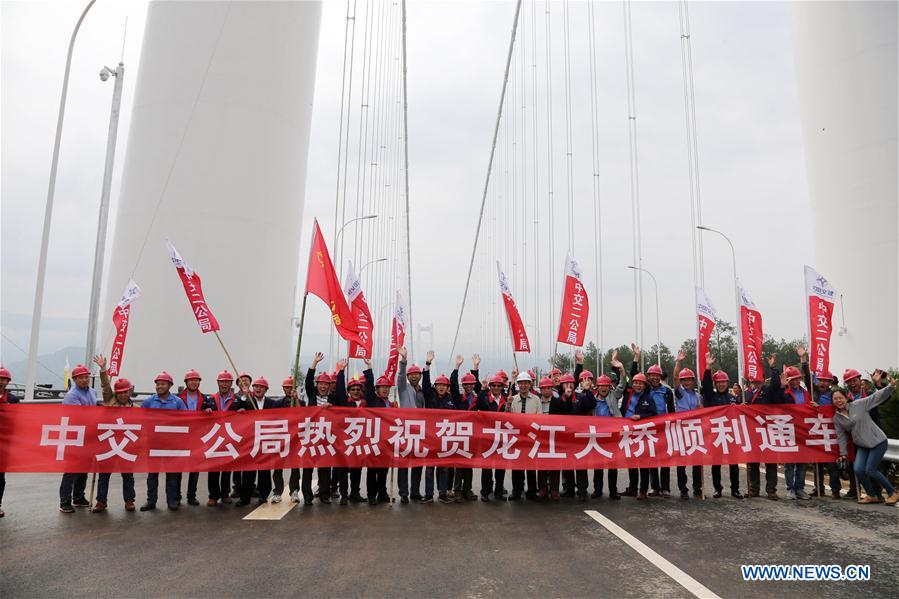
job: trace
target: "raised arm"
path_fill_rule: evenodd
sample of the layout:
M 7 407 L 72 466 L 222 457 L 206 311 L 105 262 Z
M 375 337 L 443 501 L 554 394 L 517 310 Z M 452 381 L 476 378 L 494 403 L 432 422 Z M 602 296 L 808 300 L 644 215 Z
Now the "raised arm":
M 480 395 L 483 387 L 482 386 L 479 374 L 479 368 L 481 361 L 479 354 L 473 354 L 472 359 L 472 368 L 470 371 L 476 380 L 474 390 L 477 395 Z
M 348 406 L 347 391 L 345 381 L 345 376 L 346 360 L 339 360 L 336 365 L 337 371 L 335 389 L 330 402 L 335 406 L 342 407 Z
M 396 385 L 397 384 L 397 393 L 403 393 L 408 385 L 406 373 L 407 365 L 407 349 L 403 346 L 399 348 L 398 347 L 399 361 Z
M 115 395 L 110 383 L 110 379 L 106 370 L 107 364 L 106 358 L 101 353 L 93 358 L 93 362 L 98 366 L 99 370 L 101 384 L 103 403 L 106 404 L 113 402 Z
M 869 396 L 861 399 L 855 400 L 853 403 L 862 405 L 865 410 L 869 411 L 886 402 L 892 396 L 897 384 L 897 379 L 891 379 L 889 384 L 879 389 Z M 871 376 L 876 387 L 884 380 L 886 380 L 885 373 L 878 369 Z

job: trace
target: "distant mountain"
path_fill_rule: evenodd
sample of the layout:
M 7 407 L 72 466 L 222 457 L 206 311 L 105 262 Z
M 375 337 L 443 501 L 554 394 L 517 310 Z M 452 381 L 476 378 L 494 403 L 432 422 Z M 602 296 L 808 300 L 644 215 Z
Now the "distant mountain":
M 53 388 L 61 388 L 64 380 L 65 365 L 67 355 L 71 367 L 83 362 L 85 347 L 71 347 L 64 348 L 51 354 L 38 355 L 37 378 L 37 384 L 51 384 Z M 27 374 L 27 360 L 16 362 L 5 365 L 9 370 L 13 378 L 13 385 L 25 385 Z

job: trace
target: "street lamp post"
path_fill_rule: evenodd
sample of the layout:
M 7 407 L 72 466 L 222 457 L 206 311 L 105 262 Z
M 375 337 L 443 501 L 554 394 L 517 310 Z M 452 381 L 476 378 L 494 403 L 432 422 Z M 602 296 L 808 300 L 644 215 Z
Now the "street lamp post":
M 653 282 L 655 295 L 656 313 L 657 335 L 657 365 L 661 366 L 661 359 L 660 361 L 661 351 L 660 324 L 659 298 L 657 281 L 653 274 L 649 271 L 643 268 L 635 266 L 628 266 L 627 268 L 648 274 Z
M 86 348 L 85 364 L 89 364 L 96 350 L 99 313 L 100 290 L 102 282 L 111 187 L 117 138 L 117 133 L 120 111 L 124 73 L 124 66 L 121 61 L 114 70 L 104 66 L 100 73 L 101 80 L 105 82 L 111 77 L 115 78 L 108 134 L 106 155 L 99 213 L 94 265 L 91 291 Z
M 737 381 L 739 384 L 743 377 L 744 369 L 742 352 L 743 346 L 743 342 L 742 325 L 740 311 L 740 296 L 734 245 L 728 237 L 720 231 L 703 225 L 699 225 L 695 227 L 701 231 L 706 231 L 716 233 L 727 241 L 731 251 L 734 282 L 735 303 L 736 307 L 737 349 L 737 356 L 738 366 Z
M 385 258 L 381 258 L 369 261 L 362 266 L 359 272 L 359 277 L 361 280 L 361 276 L 365 269 L 369 266 L 373 264 L 385 262 L 389 259 Z
M 46 202 L 36 283 L 28 357 L 28 361 L 25 394 L 25 400 L 33 399 L 36 380 L 37 353 L 42 312 L 43 297 L 49 240 L 61 137 L 64 118 L 70 70 L 75 39 L 82 23 L 87 13 L 97 0 L 90 0 L 83 10 L 76 23 L 69 42 L 62 86 L 53 153 L 52 156 L 47 198 Z

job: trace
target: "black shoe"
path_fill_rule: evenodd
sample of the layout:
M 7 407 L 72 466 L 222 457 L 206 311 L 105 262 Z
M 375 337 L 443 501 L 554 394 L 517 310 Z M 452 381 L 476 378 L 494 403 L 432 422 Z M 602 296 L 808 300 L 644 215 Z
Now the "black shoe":
M 179 505 L 178 501 L 173 503 L 168 503 L 167 508 L 172 511 L 176 511 L 179 509 Z
M 240 495 L 239 490 L 235 489 L 229 494 L 229 496 L 230 498 L 235 499 L 240 497 Z
M 855 499 L 859 498 L 857 492 L 850 490 L 850 491 L 846 493 L 843 497 L 846 499 Z
M 530 501 L 535 501 L 539 498 L 537 492 L 533 491 L 527 491 L 525 494 L 525 498 Z
M 480 497 L 481 501 L 488 502 L 490 502 L 490 499 L 489 494 L 481 493 Z
M 79 497 L 81 498 L 74 499 L 71 504 L 72 506 L 77 508 L 86 507 L 90 507 L 90 504 L 85 497 Z
M 369 496 L 368 501 L 369 505 L 373 506 L 377 505 L 378 502 L 376 497 L 372 496 Z
M 621 495 L 619 493 L 615 492 L 616 493 L 610 493 L 609 497 L 613 500 L 619 500 L 621 499 Z
M 433 496 L 424 496 L 418 500 L 418 503 L 423 504 L 430 504 L 434 502 Z
M 713 498 L 717 499 L 722 497 L 722 491 L 718 490 L 716 490 L 713 495 Z
M 358 493 L 354 493 L 349 496 L 349 501 L 355 503 L 361 503 L 366 501 L 365 497 L 363 497 L 359 494 Z
M 76 512 L 71 503 L 65 502 L 67 503 L 61 503 L 59 507 L 59 511 L 63 513 L 67 513 L 68 514 Z M 144 511 L 142 507 L 140 511 Z
M 331 496 L 330 494 L 331 499 L 336 499 L 340 497 L 340 495 L 339 490 L 336 489 L 331 491 Z
M 243 507 L 249 505 L 250 501 L 245 501 L 241 499 L 234 503 L 236 507 Z
M 742 499 L 745 497 L 737 490 L 731 492 L 731 497 L 737 499 Z
M 409 497 L 407 496 L 401 496 L 401 504 L 409 504 Z
M 339 505 L 344 506 L 348 504 L 348 498 L 344 496 L 340 498 Z
M 690 496 L 688 491 L 681 491 L 680 494 L 680 498 L 683 499 L 689 499 Z
M 423 497 L 419 494 L 411 494 L 410 498 L 412 502 L 421 502 L 421 501 Z
M 147 502 L 139 508 L 139 511 L 143 512 L 155 510 L 157 506 L 153 503 Z
M 508 497 L 508 501 L 512 501 L 515 502 L 520 501 L 522 497 L 521 493 L 513 493 Z
M 309 506 L 313 505 L 313 499 L 311 498 L 304 498 L 304 505 Z
M 187 503 L 192 506 L 197 506 L 199 505 L 199 501 L 194 497 L 190 498 L 188 498 Z
M 441 503 L 446 504 L 453 503 L 454 499 L 449 498 L 446 494 L 439 494 L 438 499 Z
M 385 493 L 381 494 L 377 494 L 377 502 L 380 503 L 391 503 L 391 499 L 390 496 Z
M 501 491 L 499 493 L 495 493 L 493 494 L 493 498 L 498 501 L 502 501 L 504 502 L 508 500 L 508 499 L 505 494 Z
M 595 491 L 590 495 L 592 499 L 598 499 L 602 497 L 603 495 L 604 494 L 600 491 Z
M 320 496 L 319 499 L 320 503 L 325 504 L 331 504 L 331 500 L 329 497 L 325 496 Z
M 469 491 L 468 491 L 464 493 L 464 499 L 468 501 L 477 501 L 478 497 L 473 492 Z

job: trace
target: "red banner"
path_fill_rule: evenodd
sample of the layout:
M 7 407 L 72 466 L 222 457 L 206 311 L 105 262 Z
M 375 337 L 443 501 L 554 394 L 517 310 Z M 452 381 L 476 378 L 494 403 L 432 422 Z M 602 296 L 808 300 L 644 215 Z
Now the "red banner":
M 109 364 L 107 372 L 110 377 L 118 376 L 123 358 L 123 354 L 130 316 L 130 304 L 140 295 L 141 291 L 139 287 L 134 281 L 129 279 L 128 285 L 126 288 L 120 301 L 115 308 L 112 318 L 116 334 L 110 354 Z
M 762 360 L 763 346 L 763 338 L 762 317 L 751 298 L 742 286 L 739 286 L 740 298 L 741 338 L 741 351 L 743 352 L 744 378 L 751 381 L 764 381 Z
M 583 346 L 586 332 L 589 312 L 589 303 L 587 293 L 581 281 L 581 271 L 576 261 L 569 254 L 566 259 L 565 275 L 559 331 L 557 337 L 557 342 L 575 346 Z
M 314 223 L 313 235 L 307 272 L 306 293 L 310 293 L 318 297 L 325 302 L 331 312 L 334 325 L 338 334 L 345 340 L 357 340 L 358 326 L 355 318 L 346 301 L 317 220 Z
M 698 375 L 700 378 L 706 369 L 706 355 L 709 351 L 709 343 L 712 332 L 716 324 L 716 315 L 714 307 L 711 302 L 702 289 L 697 288 L 696 292 L 697 296 L 697 359 Z
M 216 413 L 121 408 L 2 404 L 0 408 L 0 472 L 181 472 L 254 470 L 293 467 L 375 467 L 429 465 L 517 469 L 581 469 L 646 467 L 708 464 L 831 462 L 837 459 L 838 443 L 832 420 L 833 408 L 798 405 L 721 406 L 639 420 L 585 416 L 560 416 L 416 409 L 298 408 Z
M 361 283 L 354 271 L 351 260 L 348 264 L 348 269 L 345 284 L 345 292 L 348 298 L 350 307 L 358 327 L 358 341 L 352 339 L 349 343 L 348 354 L 349 358 L 370 359 L 372 355 L 373 342 L 372 333 L 372 318 L 362 290 Z
M 829 370 L 829 354 L 832 329 L 832 319 L 836 294 L 835 290 L 826 279 L 810 267 L 805 266 L 805 279 L 810 339 L 810 368 L 814 374 L 823 374 Z
M 395 311 L 391 329 L 391 339 L 388 360 L 384 375 L 390 381 L 391 385 L 395 384 L 398 366 L 399 348 L 403 346 L 405 341 L 406 324 L 406 311 L 404 302 L 401 294 L 397 290 L 395 304 Z
M 506 313 L 513 345 L 513 352 L 530 352 L 529 342 L 523 322 L 511 293 L 507 278 L 501 268 L 499 261 L 497 261 L 497 268 L 501 293 Z
M 206 333 L 219 330 L 219 324 L 206 303 L 201 284 L 201 280 L 198 274 L 185 262 L 172 244 L 167 241 L 167 245 L 170 257 L 177 270 L 193 312 L 202 332 Z

